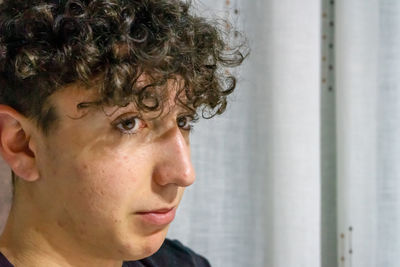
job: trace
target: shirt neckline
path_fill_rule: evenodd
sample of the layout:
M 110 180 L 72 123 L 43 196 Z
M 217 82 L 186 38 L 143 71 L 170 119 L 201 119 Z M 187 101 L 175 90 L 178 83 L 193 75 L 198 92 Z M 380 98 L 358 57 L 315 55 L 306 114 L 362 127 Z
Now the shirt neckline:
M 0 267 L 14 267 L 8 260 L 2 252 L 0 250 Z

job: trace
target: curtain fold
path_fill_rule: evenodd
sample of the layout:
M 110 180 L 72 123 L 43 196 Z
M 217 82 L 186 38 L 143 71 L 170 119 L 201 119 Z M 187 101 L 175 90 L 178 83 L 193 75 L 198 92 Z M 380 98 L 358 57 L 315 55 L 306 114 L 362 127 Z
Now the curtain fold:
M 399 88 L 400 76 L 400 5 L 399 1 L 357 0 L 337 1 L 336 17 L 337 25 L 336 33 L 337 95 L 338 181 L 338 230 L 340 234 L 338 238 L 340 266 L 399 266 L 400 244 L 399 210 L 400 202 L 399 180 L 400 176 L 398 165 L 400 153 L 399 145 L 400 129 L 400 92 Z

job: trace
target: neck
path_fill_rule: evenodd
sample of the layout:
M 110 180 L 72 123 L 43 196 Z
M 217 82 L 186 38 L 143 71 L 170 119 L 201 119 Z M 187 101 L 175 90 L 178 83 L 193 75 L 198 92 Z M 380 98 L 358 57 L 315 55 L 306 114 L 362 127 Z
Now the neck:
M 122 267 L 122 261 L 113 259 L 104 259 L 94 256 L 75 242 L 69 239 L 67 233 L 63 234 L 57 227 L 47 222 L 43 222 L 31 214 L 38 214 L 26 208 L 26 203 L 24 209 L 20 209 L 18 203 L 14 203 L 12 207 L 3 233 L 0 238 L 0 250 L 14 266 L 45 266 L 70 267 L 91 266 Z

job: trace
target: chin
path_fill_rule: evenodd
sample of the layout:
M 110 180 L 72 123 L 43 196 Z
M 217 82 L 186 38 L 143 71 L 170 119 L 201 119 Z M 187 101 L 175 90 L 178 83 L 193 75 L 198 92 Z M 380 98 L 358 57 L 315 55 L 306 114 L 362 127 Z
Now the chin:
M 151 235 L 138 237 L 137 240 L 134 240 L 135 244 L 131 247 L 134 247 L 135 249 L 134 253 L 129 253 L 131 256 L 127 258 L 123 259 L 131 261 L 143 259 L 148 257 L 154 254 L 159 250 L 163 243 L 165 239 L 167 234 L 168 228 L 165 229 L 152 233 Z

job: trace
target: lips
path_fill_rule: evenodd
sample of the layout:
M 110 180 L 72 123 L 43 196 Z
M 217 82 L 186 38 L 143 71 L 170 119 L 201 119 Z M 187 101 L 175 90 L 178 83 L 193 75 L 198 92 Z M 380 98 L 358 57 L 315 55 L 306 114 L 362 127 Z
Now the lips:
M 172 222 L 175 216 L 176 210 L 175 206 L 174 208 L 167 208 L 155 210 L 139 212 L 136 213 L 144 222 L 149 224 L 161 226 L 166 225 Z

